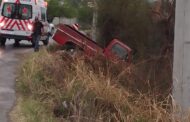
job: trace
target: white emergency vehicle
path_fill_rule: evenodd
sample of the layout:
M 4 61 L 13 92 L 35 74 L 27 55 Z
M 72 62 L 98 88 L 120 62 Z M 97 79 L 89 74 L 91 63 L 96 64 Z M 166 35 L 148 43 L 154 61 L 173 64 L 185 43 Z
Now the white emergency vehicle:
M 19 45 L 19 41 L 23 40 L 27 40 L 32 42 L 33 46 L 34 44 L 32 37 L 33 24 L 35 17 L 38 17 L 41 22 L 42 22 L 44 26 L 44 30 L 43 35 L 41 38 L 45 45 L 47 45 L 49 40 L 48 31 L 49 25 L 47 21 L 47 13 L 46 15 L 47 7 L 47 2 L 46 2 L 43 0 L 2 0 L 0 8 L 0 43 L 1 45 L 5 45 L 7 39 L 15 39 L 15 43 Z

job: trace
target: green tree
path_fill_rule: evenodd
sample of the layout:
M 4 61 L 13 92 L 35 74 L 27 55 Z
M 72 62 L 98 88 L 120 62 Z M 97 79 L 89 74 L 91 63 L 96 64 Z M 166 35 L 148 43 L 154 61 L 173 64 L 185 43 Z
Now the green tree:
M 98 0 L 98 18 L 99 38 L 100 42 L 105 46 L 111 39 L 116 38 L 120 39 L 132 48 L 137 50 L 140 57 L 145 57 L 153 55 L 160 55 L 163 51 L 165 47 L 169 47 L 168 44 L 173 44 L 174 26 L 174 10 L 175 2 L 171 2 L 168 0 L 158 0 L 155 2 L 150 2 L 150 0 Z
M 78 7 L 73 3 L 69 0 L 65 0 L 63 5 L 62 8 L 63 12 L 63 16 L 69 18 L 73 18 L 77 16 L 77 11 Z
M 148 50 L 147 47 L 150 43 L 149 35 L 149 31 L 152 25 L 150 15 L 150 8 L 149 3 L 145 0 L 99 0 L 98 3 L 98 25 L 100 36 L 101 44 L 106 45 L 111 39 L 116 38 L 120 39 L 134 49 L 138 50 L 140 56 L 143 56 L 146 52 Z
M 91 24 L 92 20 L 92 15 L 93 13 L 92 8 L 88 7 L 88 4 L 87 4 L 89 0 L 66 0 L 62 1 L 58 0 L 47 0 L 48 2 L 48 14 L 49 18 L 57 17 L 61 17 L 74 18 L 74 17 L 78 18 L 79 22 L 83 23 L 82 24 L 86 23 L 87 24 Z
M 77 17 L 80 23 L 84 25 L 91 25 L 92 24 L 93 12 L 93 8 L 90 8 L 87 3 L 86 0 L 84 3 L 84 1 L 82 2 L 81 3 L 78 9 L 78 13 Z
M 63 14 L 63 11 L 62 6 L 58 0 L 48 0 L 48 9 L 47 7 L 48 18 L 59 17 L 63 16 L 62 12 Z

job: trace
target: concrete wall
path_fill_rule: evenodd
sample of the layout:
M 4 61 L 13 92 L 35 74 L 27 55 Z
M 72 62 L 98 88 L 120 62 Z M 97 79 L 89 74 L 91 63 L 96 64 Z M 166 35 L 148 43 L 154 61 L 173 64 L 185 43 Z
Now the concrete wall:
M 184 112 L 188 112 L 190 109 L 190 0 L 176 0 L 176 15 L 175 30 L 175 34 L 174 53 L 174 60 L 173 79 L 174 77 L 173 83 L 174 87 L 173 91 L 173 95 L 175 99 L 176 103 L 180 105 L 183 111 Z
M 71 19 L 65 18 L 54 17 L 53 22 L 51 22 L 55 25 L 60 24 L 58 23 L 68 24 L 71 25 L 69 24 L 73 24 L 77 22 L 77 19 L 75 18 Z

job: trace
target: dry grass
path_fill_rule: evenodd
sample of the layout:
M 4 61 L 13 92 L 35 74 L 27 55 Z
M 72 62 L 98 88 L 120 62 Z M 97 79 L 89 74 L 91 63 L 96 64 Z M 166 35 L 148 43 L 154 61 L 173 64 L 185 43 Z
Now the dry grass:
M 16 103 L 17 103 L 13 109 L 13 111 L 11 111 L 10 116 L 10 120 L 13 122 L 26 122 L 25 117 L 22 113 L 21 107 L 23 106 L 19 105 L 22 103 L 22 98 L 21 97 L 17 97 L 17 99 Z
M 23 99 L 20 103 L 22 109 L 17 109 L 25 118 L 27 122 L 57 122 L 109 122 L 169 122 L 175 120 L 171 113 L 172 108 L 171 103 L 171 96 L 168 94 L 161 97 L 157 93 L 159 92 L 154 93 L 151 87 L 151 83 L 143 82 L 137 82 L 137 78 L 134 78 L 136 70 L 134 70 L 134 66 L 131 66 L 126 69 L 112 64 L 99 57 L 92 59 L 87 59 L 83 56 L 72 58 L 68 55 L 64 53 L 49 53 L 44 50 L 35 54 L 34 54 L 25 61 L 22 67 L 18 82 L 17 83 L 17 90 Z

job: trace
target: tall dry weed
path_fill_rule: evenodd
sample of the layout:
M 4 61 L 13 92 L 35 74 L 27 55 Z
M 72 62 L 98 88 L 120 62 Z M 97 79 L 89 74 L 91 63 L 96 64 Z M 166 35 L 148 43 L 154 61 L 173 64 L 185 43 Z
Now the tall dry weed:
M 143 83 L 136 75 L 137 69 L 133 64 L 127 68 L 113 64 L 98 56 L 92 59 L 87 58 L 84 56 L 72 57 L 65 53 L 49 53 L 44 50 L 31 56 L 23 65 L 17 85 L 18 91 L 26 98 L 32 99 L 41 103 L 45 106 L 48 112 L 52 113 L 53 117 L 55 117 L 57 121 L 88 122 L 162 122 L 169 122 L 173 120 L 171 102 L 172 98 L 169 94 L 162 97 L 152 90 L 150 83 L 146 83 L 146 78 Z

